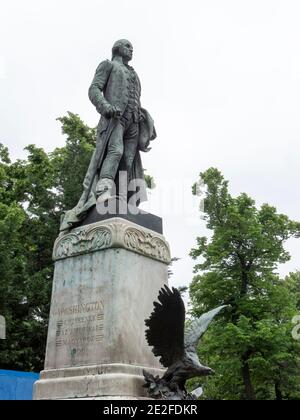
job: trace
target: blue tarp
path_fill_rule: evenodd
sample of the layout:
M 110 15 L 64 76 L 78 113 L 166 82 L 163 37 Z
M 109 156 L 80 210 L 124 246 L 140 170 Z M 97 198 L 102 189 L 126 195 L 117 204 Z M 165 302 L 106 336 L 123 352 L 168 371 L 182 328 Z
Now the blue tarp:
M 32 400 L 33 394 L 33 383 L 39 379 L 39 374 L 35 373 L 3 370 L 0 370 L 0 400 Z

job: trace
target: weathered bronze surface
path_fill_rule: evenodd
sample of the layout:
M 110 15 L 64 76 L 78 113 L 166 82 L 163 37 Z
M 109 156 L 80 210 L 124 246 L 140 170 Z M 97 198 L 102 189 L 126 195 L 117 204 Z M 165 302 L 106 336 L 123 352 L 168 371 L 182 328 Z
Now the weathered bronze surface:
M 100 200 L 104 201 L 116 195 L 127 201 L 138 192 L 137 205 L 147 199 L 146 192 L 146 185 L 144 181 L 144 172 L 141 161 L 140 151 L 150 151 L 149 144 L 156 136 L 153 120 L 148 112 L 142 108 L 140 103 L 141 85 L 137 73 L 128 63 L 132 59 L 133 49 L 132 44 L 128 41 L 123 39 L 116 42 L 112 49 L 112 60 L 105 60 L 99 64 L 89 90 L 89 98 L 101 116 L 98 126 L 96 147 L 88 168 L 83 184 L 83 192 L 77 205 L 63 216 L 60 231 L 67 231 L 82 221 L 90 209 Z M 119 187 L 120 173 L 123 177 L 122 179 L 123 191 Z

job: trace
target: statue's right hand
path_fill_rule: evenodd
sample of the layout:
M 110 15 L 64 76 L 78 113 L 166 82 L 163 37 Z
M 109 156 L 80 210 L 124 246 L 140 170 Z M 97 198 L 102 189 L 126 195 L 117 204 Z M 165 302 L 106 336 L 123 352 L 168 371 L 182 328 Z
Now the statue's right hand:
M 115 106 L 113 106 L 109 104 L 106 108 L 105 111 L 104 115 L 106 118 L 119 117 L 121 116 L 121 111 Z

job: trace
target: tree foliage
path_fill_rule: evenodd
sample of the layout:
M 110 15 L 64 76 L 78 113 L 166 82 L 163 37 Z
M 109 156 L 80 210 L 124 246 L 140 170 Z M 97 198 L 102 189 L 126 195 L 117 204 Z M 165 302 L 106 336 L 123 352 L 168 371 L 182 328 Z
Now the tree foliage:
M 68 115 L 58 119 L 62 125 L 62 131 L 67 137 L 65 146 L 48 153 L 34 145 L 30 145 L 26 148 L 28 155 L 27 159 L 11 162 L 7 148 L 1 145 L 0 149 L 0 312 L 6 319 L 7 331 L 5 340 L 0 340 L 0 365 L 1 369 L 32 370 L 38 371 L 43 368 L 53 271 L 52 252 L 54 242 L 58 234 L 61 213 L 75 205 L 82 191 L 82 182 L 95 145 L 95 129 L 88 128 L 76 114 L 68 113 Z
M 275 208 L 267 204 L 257 208 L 253 199 L 244 193 L 232 198 L 228 190 L 228 183 L 217 169 L 211 168 L 200 175 L 207 187 L 207 196 L 205 202 L 205 217 L 208 229 L 212 232 L 211 238 L 197 237 L 197 246 L 191 252 L 191 256 L 196 260 L 195 275 L 190 287 L 192 314 L 197 316 L 219 305 L 227 304 L 231 306 L 219 316 L 219 320 L 210 328 L 202 344 L 200 357 L 217 372 L 213 378 L 206 380 L 204 398 L 213 399 L 281 399 L 300 398 L 299 357 L 299 343 L 292 338 L 292 319 L 299 309 L 299 274 L 292 274 L 287 280 L 280 279 L 276 271 L 279 263 L 283 263 L 289 260 L 290 256 L 283 246 L 290 237 L 299 237 L 300 223 L 292 221 L 286 216 L 277 212 Z

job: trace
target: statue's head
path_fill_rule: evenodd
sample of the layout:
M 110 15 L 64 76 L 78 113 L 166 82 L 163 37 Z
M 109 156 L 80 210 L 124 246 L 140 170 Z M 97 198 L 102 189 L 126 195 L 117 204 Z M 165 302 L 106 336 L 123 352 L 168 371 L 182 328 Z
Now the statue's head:
M 114 58 L 116 56 L 121 56 L 124 60 L 129 61 L 132 59 L 133 51 L 133 47 L 131 43 L 127 40 L 126 39 L 122 39 L 115 42 L 112 49 L 112 58 Z

